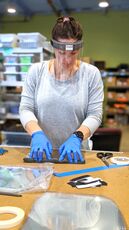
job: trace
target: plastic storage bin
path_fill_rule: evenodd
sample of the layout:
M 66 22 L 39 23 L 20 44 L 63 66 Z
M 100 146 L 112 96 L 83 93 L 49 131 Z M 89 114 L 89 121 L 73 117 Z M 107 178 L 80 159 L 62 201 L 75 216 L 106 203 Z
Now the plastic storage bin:
M 23 66 L 25 65 L 21 66 L 20 71 L 23 72 L 27 73 L 30 67 L 31 66 L 27 65 Z
M 17 35 L 15 34 L 0 34 L 0 41 L 1 47 L 16 47 L 17 45 L 17 40 L 18 42 Z
M 18 56 L 16 56 L 12 55 L 12 57 L 10 54 L 9 56 L 5 56 L 4 59 L 4 63 L 7 64 L 14 64 L 18 62 L 19 60 Z
M 20 74 L 20 80 L 23 81 L 26 79 L 27 75 L 26 71 L 25 73 Z
M 2 122 L 3 124 L 6 118 L 7 108 L 6 110 L 6 105 L 2 103 L 0 103 L 0 125 Z
M 5 102 L 5 103 L 7 110 L 7 112 L 13 114 L 19 114 L 19 102 L 9 101 Z M 8 128 L 9 128 L 9 127 L 8 126 Z
M 31 139 L 31 135 L 30 137 L 27 133 L 21 132 L 13 132 L 15 131 L 11 132 L 3 131 L 1 132 L 2 136 L 2 144 L 12 145 L 21 146 L 30 146 Z
M 5 69 L 5 72 L 10 72 L 8 73 L 12 72 L 11 73 L 13 72 L 14 73 L 18 71 L 19 71 L 19 67 L 14 64 L 14 65 L 7 64 L 4 69 Z
M 20 74 L 5 74 L 4 79 L 5 80 L 9 82 L 10 84 L 10 82 L 14 82 L 14 83 L 18 81 L 20 81 L 21 77 L 20 79 Z
M 9 109 L 9 112 L 13 114 L 18 114 L 19 112 L 19 105 L 11 105 Z
M 34 48 L 43 47 L 44 40 L 45 42 L 47 39 L 46 37 L 37 32 L 35 33 L 19 33 L 17 34 L 19 39 L 19 46 L 22 48 Z
M 19 62 L 22 64 L 31 64 L 33 61 L 34 56 L 33 58 L 34 55 L 32 54 L 33 55 L 28 54 L 29 55 L 20 55 L 19 58 Z

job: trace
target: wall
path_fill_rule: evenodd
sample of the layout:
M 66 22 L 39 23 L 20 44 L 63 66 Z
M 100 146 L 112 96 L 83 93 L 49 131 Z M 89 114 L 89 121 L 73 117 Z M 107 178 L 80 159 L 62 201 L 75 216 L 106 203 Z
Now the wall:
M 124 12 L 117 11 L 113 12 L 111 11 L 107 13 L 102 12 L 86 13 L 78 13 L 72 15 L 79 20 L 83 27 L 84 33 L 84 43 L 83 56 L 90 56 L 94 60 L 106 60 L 106 67 L 115 67 L 121 63 L 129 63 L 129 25 L 128 27 L 129 19 L 129 11 L 122 11 Z M 7 33 L 30 32 L 39 32 L 47 36 L 50 40 L 50 35 L 51 29 L 54 24 L 56 17 L 55 15 L 48 15 L 46 16 L 38 15 L 32 17 L 30 21 L 26 22 L 20 22 L 14 23 L 10 21 L 15 21 L 15 16 L 1 19 L 7 22 L 5 23 L 0 23 L 0 33 Z M 22 16 L 21 18 L 16 18 L 19 20 L 23 20 Z
M 129 25 L 128 27 L 129 21 L 129 11 L 125 12 L 110 12 L 106 14 L 100 13 L 81 14 L 79 18 L 80 18 L 80 22 L 83 22 L 83 26 L 85 33 L 85 42 L 86 44 L 85 49 L 85 53 L 89 56 L 93 58 L 95 60 L 105 60 L 107 65 L 107 67 L 114 67 L 120 64 L 121 63 L 128 63 L 129 65 Z

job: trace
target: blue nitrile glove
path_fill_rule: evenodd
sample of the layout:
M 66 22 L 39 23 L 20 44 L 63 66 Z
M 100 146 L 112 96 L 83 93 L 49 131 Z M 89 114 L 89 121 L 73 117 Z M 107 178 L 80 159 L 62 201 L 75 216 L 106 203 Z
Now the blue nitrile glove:
M 79 138 L 74 134 L 73 134 L 60 146 L 59 150 L 60 158 L 59 156 L 59 161 L 63 161 L 64 158 L 67 157 L 69 162 L 71 163 L 73 162 L 77 163 L 79 161 L 84 161 L 83 157 L 81 153 L 81 146 L 82 140 Z
M 52 145 L 50 141 L 43 131 L 37 131 L 32 134 L 31 146 L 31 150 L 29 156 L 29 157 L 34 159 L 35 160 L 39 162 L 43 160 L 43 156 L 44 152 L 46 154 L 46 158 L 50 160 L 51 159 L 52 149 Z
M 7 152 L 9 151 L 2 148 L 0 148 L 0 155 L 2 155 Z

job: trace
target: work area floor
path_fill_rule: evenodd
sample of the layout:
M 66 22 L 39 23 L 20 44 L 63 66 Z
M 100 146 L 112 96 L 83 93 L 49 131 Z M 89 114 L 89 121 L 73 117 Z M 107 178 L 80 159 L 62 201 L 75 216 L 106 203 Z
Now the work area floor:
M 121 126 L 118 128 L 121 128 L 122 132 L 122 136 L 120 146 L 120 151 L 124 151 L 129 152 L 129 125 L 125 126 Z

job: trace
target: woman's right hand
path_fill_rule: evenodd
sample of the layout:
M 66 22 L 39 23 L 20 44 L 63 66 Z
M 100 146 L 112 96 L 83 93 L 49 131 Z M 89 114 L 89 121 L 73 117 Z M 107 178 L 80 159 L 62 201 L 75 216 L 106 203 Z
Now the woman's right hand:
M 31 150 L 29 154 L 29 158 L 31 158 L 38 162 L 41 162 L 43 159 L 43 155 L 45 154 L 47 159 L 49 160 L 51 159 L 52 149 L 52 145 L 50 141 L 43 131 L 37 131 L 32 134 L 31 145 Z

